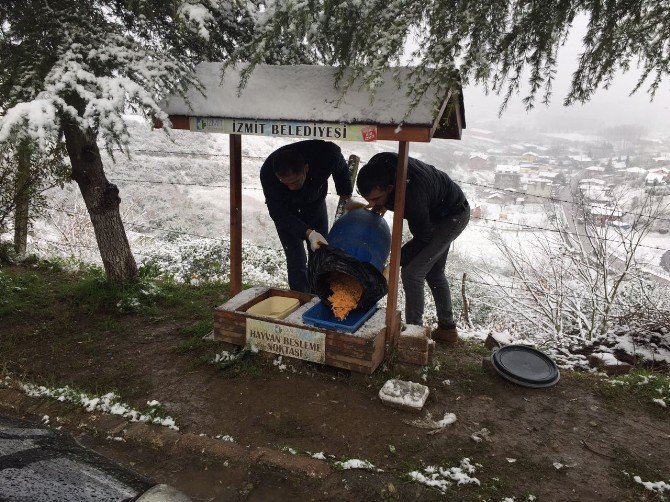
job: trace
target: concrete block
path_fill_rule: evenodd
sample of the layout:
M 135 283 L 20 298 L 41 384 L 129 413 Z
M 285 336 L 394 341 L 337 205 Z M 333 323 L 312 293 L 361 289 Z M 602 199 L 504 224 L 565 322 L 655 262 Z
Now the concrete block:
M 395 379 L 391 379 L 386 382 L 379 392 L 379 397 L 384 404 L 393 407 L 410 411 L 421 411 L 429 394 L 429 387 L 415 382 L 406 381 Z

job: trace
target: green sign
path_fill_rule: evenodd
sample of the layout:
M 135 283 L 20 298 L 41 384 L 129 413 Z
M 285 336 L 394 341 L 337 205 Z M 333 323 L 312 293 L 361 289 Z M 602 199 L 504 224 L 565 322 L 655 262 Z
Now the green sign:
M 310 138 L 346 141 L 356 141 L 371 142 L 377 140 L 377 126 L 373 125 L 326 123 L 311 122 L 275 121 L 213 118 L 207 117 L 190 117 L 190 130 L 200 132 L 209 132 L 231 134 L 258 135 L 264 136 Z

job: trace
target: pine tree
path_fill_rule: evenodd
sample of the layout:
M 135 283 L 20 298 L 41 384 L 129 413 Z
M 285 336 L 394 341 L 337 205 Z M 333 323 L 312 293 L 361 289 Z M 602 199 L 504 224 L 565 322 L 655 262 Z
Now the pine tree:
M 240 43 L 249 42 L 254 22 L 254 4 L 242 1 L 128 0 L 3 0 L 0 9 L 0 144 L 17 146 L 27 137 L 42 149 L 63 135 L 71 166 L 71 177 L 78 185 L 91 218 L 101 256 L 108 278 L 117 282 L 132 281 L 137 277 L 137 269 L 119 213 L 120 196 L 118 188 L 106 179 L 98 144 L 100 138 L 111 155 L 112 147 L 127 148 L 129 136 L 122 114 L 132 111 L 144 113 L 150 120 L 159 119 L 169 128 L 169 122 L 157 103 L 168 94 L 183 94 L 188 86 L 200 87 L 193 75 L 194 66 L 203 59 L 221 60 Z
M 399 64 L 408 38 L 415 39 L 417 48 L 413 55 L 418 63 L 411 84 L 416 102 L 431 85 L 443 91 L 472 83 L 481 83 L 489 90 L 503 95 L 501 113 L 512 94 L 519 92 L 524 79 L 528 79 L 529 89 L 523 101 L 531 109 L 539 96 L 544 103 L 549 102 L 556 70 L 558 49 L 566 40 L 573 21 L 581 14 L 589 19 L 577 70 L 573 74 L 571 89 L 564 99 L 565 105 L 587 101 L 599 87 L 608 87 L 617 71 L 628 70 L 633 62 L 642 72 L 635 90 L 646 84 L 652 97 L 670 72 L 670 6 L 667 1 L 650 0 L 601 2 L 590 0 L 562 1 L 512 0 L 427 0 L 419 2 L 411 0 L 314 0 L 307 2 L 287 0 L 270 3 L 253 42 L 235 53 L 235 60 L 247 60 L 252 63 L 246 70 L 247 75 L 259 61 L 268 42 L 282 40 L 287 58 L 306 48 L 324 64 L 339 65 L 341 81 L 346 86 L 359 77 L 372 88 L 378 84 L 384 70 Z

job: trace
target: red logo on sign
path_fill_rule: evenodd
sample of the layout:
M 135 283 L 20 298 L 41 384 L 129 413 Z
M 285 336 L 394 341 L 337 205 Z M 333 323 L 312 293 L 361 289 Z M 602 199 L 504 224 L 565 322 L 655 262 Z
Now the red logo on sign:
M 377 130 L 376 126 L 368 126 L 361 129 L 362 138 L 364 142 L 371 142 L 376 141 L 377 137 Z

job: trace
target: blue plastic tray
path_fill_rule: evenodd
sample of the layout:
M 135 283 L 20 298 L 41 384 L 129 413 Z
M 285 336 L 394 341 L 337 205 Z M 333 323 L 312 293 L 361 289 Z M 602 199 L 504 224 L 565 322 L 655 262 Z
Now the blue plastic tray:
M 305 312 L 302 317 L 304 323 L 313 326 L 339 331 L 352 333 L 359 329 L 365 321 L 369 319 L 374 314 L 377 309 L 376 305 L 366 311 L 358 310 L 354 310 L 343 320 L 339 320 L 333 315 L 332 310 L 320 301 L 320 302 Z

